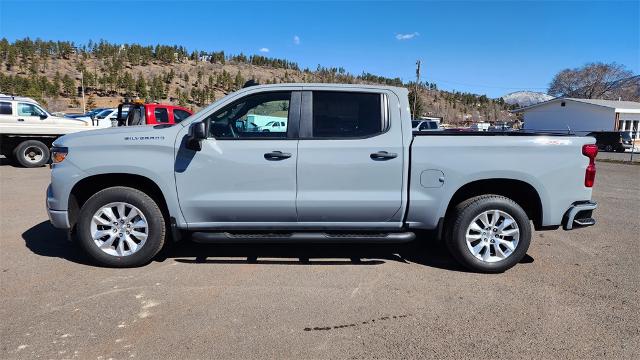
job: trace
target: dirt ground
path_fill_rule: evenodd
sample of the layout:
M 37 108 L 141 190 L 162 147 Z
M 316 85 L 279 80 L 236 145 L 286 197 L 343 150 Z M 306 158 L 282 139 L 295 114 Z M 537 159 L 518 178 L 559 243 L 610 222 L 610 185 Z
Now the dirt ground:
M 640 166 L 599 162 L 594 198 L 599 204 L 594 227 L 572 231 L 536 232 L 525 261 L 504 274 L 488 275 L 468 273 L 459 268 L 440 246 L 423 236 L 419 243 L 406 246 L 280 246 L 179 244 L 143 269 L 109 269 L 92 266 L 78 248 L 66 241 L 63 233 L 52 228 L 47 221 L 44 197 L 49 178 L 49 168 L 25 169 L 0 164 L 0 359 L 68 358 L 77 359 L 316 358 L 437 358 L 640 359 L 640 187 L 638 183 Z

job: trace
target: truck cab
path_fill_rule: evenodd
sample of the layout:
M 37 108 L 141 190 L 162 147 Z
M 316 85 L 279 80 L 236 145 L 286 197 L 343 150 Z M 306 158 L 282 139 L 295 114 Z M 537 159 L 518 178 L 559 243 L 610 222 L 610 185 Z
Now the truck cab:
M 138 125 L 177 124 L 188 117 L 192 115 L 192 111 L 184 107 L 167 104 L 151 103 L 145 103 L 141 101 L 135 101 L 133 102 L 126 102 L 118 106 L 118 113 L 117 117 L 118 125 L 129 125 L 127 126 Z

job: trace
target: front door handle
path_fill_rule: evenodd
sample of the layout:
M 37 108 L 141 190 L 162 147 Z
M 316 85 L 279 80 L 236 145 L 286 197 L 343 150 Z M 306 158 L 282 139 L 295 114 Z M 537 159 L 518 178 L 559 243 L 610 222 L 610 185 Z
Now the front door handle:
M 379 161 L 389 160 L 397 157 L 397 153 L 390 153 L 386 151 L 381 151 L 374 153 L 370 154 L 370 157 L 372 160 Z
M 291 157 L 292 155 L 291 153 L 287 153 L 279 151 L 271 151 L 273 152 L 265 153 L 263 157 L 267 160 L 272 161 L 283 160 Z
M 16 120 L 19 122 L 24 122 L 24 119 L 20 119 L 22 118 Z

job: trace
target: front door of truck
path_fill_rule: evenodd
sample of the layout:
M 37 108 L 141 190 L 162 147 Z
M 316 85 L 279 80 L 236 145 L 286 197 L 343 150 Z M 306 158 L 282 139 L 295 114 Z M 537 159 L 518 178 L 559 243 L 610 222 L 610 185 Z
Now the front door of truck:
M 278 131 L 262 132 L 252 120 L 260 117 L 279 118 L 286 124 L 298 124 L 300 91 L 280 91 L 255 93 L 242 98 L 216 111 L 204 120 L 208 125 L 209 138 L 201 142 L 202 149 L 196 152 L 180 147 L 176 158 L 175 173 L 180 206 L 185 219 L 193 229 L 235 226 L 248 227 L 263 227 L 276 223 L 291 223 L 296 221 L 295 199 L 296 195 L 297 127 L 283 127 Z
M 392 111 L 398 112 L 399 108 L 391 109 L 388 105 L 387 94 L 378 92 L 358 92 L 315 91 L 304 93 L 300 131 L 301 138 L 298 148 L 298 185 L 297 208 L 299 222 L 324 223 L 368 223 L 397 222 L 402 203 L 403 163 L 402 131 L 399 122 L 392 124 L 389 120 Z M 395 112 L 394 119 L 400 120 Z

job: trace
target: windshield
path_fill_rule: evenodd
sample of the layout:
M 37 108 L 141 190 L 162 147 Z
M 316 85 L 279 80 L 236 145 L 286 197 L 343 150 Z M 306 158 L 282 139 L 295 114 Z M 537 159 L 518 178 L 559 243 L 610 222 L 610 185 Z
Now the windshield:
M 112 110 L 111 109 L 107 109 L 102 111 L 97 114 L 97 117 L 102 118 L 103 118 L 111 114 Z
M 622 139 L 626 141 L 630 141 L 631 140 L 631 136 L 629 132 L 622 132 L 621 135 Z

